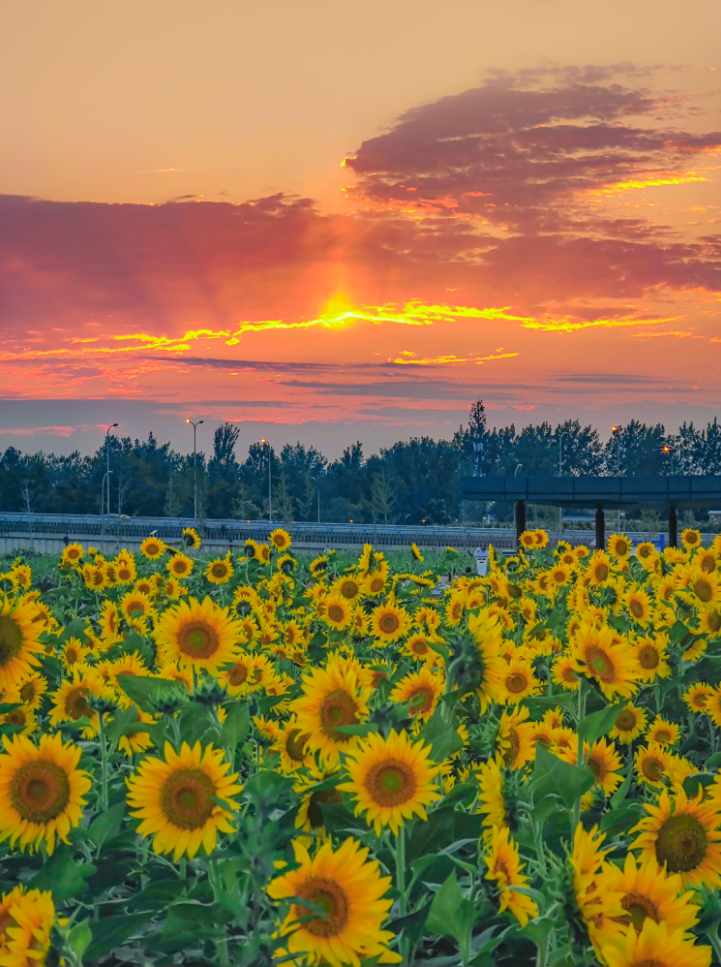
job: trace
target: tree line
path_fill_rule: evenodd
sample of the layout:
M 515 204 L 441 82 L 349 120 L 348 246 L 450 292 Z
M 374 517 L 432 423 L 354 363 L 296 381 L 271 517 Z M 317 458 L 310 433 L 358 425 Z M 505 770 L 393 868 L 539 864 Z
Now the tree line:
M 516 430 L 515 426 L 488 429 L 481 401 L 472 405 L 468 426 L 461 426 L 449 441 L 420 437 L 404 440 L 367 457 L 359 441 L 346 448 L 339 459 L 329 460 L 313 446 L 286 444 L 279 452 L 260 442 L 251 444 L 244 459 L 237 454 L 238 426 L 226 423 L 216 429 L 211 454 L 198 453 L 196 458 L 174 452 L 169 443 L 159 444 L 151 432 L 146 441 L 110 435 L 111 512 L 134 516 L 192 516 L 196 487 L 200 518 L 262 519 L 268 517 L 269 475 L 273 520 L 430 524 L 480 521 L 490 508 L 459 499 L 459 478 L 474 473 L 474 462 L 486 474 L 570 474 L 574 475 L 713 474 L 721 473 L 721 428 L 715 419 L 703 429 L 685 422 L 677 434 L 667 434 L 662 424 L 650 426 L 633 419 L 603 440 L 597 430 L 570 419 L 553 427 L 546 422 Z M 24 453 L 12 446 L 0 457 L 0 511 L 63 513 L 98 513 L 107 455 L 105 444 L 92 456 Z M 496 504 L 491 511 L 500 520 L 510 520 L 513 507 Z

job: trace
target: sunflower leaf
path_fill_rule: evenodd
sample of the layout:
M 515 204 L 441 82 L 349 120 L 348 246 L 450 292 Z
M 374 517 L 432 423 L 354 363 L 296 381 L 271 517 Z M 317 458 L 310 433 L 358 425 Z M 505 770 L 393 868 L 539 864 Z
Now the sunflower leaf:
M 578 729 L 579 736 L 591 745 L 601 737 L 609 732 L 613 728 L 620 713 L 626 706 L 627 702 L 621 702 L 592 713 L 584 717 L 580 723 Z

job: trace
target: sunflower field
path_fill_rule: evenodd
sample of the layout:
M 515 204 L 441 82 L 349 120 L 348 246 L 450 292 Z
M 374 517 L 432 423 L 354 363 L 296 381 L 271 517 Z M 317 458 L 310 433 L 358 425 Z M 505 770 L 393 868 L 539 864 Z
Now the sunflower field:
M 430 568 L 414 545 L 400 566 L 368 544 L 356 560 L 330 551 L 312 560 L 293 553 L 288 533 L 275 529 L 267 544 L 248 543 L 241 554 L 209 559 L 190 528 L 177 548 L 149 536 L 137 554 L 123 550 L 112 558 L 74 543 L 48 569 L 19 557 L 0 572 L 0 967 L 170 965 L 402 965 L 507 967 L 702 967 L 721 962 L 721 536 L 704 549 L 698 531 L 684 531 L 682 548 L 657 549 L 613 534 L 605 551 L 550 543 L 543 531 L 525 532 L 515 555 L 490 552 L 488 572 L 478 577 L 470 557 L 448 548 Z

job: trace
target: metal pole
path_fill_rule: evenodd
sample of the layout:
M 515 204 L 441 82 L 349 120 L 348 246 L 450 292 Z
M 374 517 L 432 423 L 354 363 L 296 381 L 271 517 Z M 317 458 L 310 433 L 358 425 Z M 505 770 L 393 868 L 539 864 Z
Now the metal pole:
M 269 501 L 269 523 L 272 522 L 272 484 L 271 480 L 272 458 L 272 452 L 269 442 L 268 444 L 268 469 Z
M 195 422 L 186 417 L 185 423 L 193 426 L 194 441 L 193 448 L 193 472 L 194 494 L 194 517 L 197 527 L 198 515 L 197 479 L 197 426 L 203 424 L 203 420 Z
M 318 523 L 320 524 L 321 520 L 320 497 L 320 477 L 317 482 L 317 486 L 318 508 Z
M 110 516 L 110 461 L 109 438 L 109 430 L 116 427 L 119 425 L 117 422 L 107 427 L 106 432 L 106 476 L 108 481 L 107 490 L 107 500 L 106 504 L 107 508 L 107 515 Z M 104 488 L 103 486 L 101 493 L 101 513 L 105 513 L 105 509 L 103 506 Z

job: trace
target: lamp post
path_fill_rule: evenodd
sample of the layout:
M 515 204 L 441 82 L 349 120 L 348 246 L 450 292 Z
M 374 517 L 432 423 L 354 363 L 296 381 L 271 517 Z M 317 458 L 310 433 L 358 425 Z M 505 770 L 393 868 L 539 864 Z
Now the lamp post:
M 103 485 L 101 489 L 101 505 L 105 486 L 105 481 L 107 478 L 107 514 L 110 515 L 110 482 L 109 477 L 111 472 L 110 467 L 110 459 L 109 436 L 110 429 L 115 428 L 119 425 L 117 422 L 107 427 L 106 432 L 106 473 L 103 479 Z
M 675 451 L 675 448 L 667 444 L 665 444 L 661 449 L 662 454 L 668 458 L 670 463 L 670 474 L 673 475 L 673 463 Z
M 621 474 L 620 463 L 620 452 L 621 440 L 620 433 L 621 427 L 615 425 L 611 427 L 611 429 L 613 435 L 616 440 L 617 445 L 616 449 L 617 467 L 617 475 L 620 476 Z
M 197 526 L 198 514 L 197 476 L 197 445 L 197 426 L 203 424 L 203 419 L 196 422 L 186 418 L 185 423 L 193 425 L 193 467 L 194 497 L 194 517 Z
M 268 454 L 268 494 L 269 516 L 269 523 L 272 522 L 272 487 L 271 478 L 272 456 L 272 449 L 269 443 L 265 438 L 261 438 L 260 443 L 267 448 Z
M 559 434 L 559 476 L 563 475 L 562 474 L 562 470 L 563 452 L 562 448 L 563 442 L 563 438 L 569 433 L 566 431 L 561 431 Z

